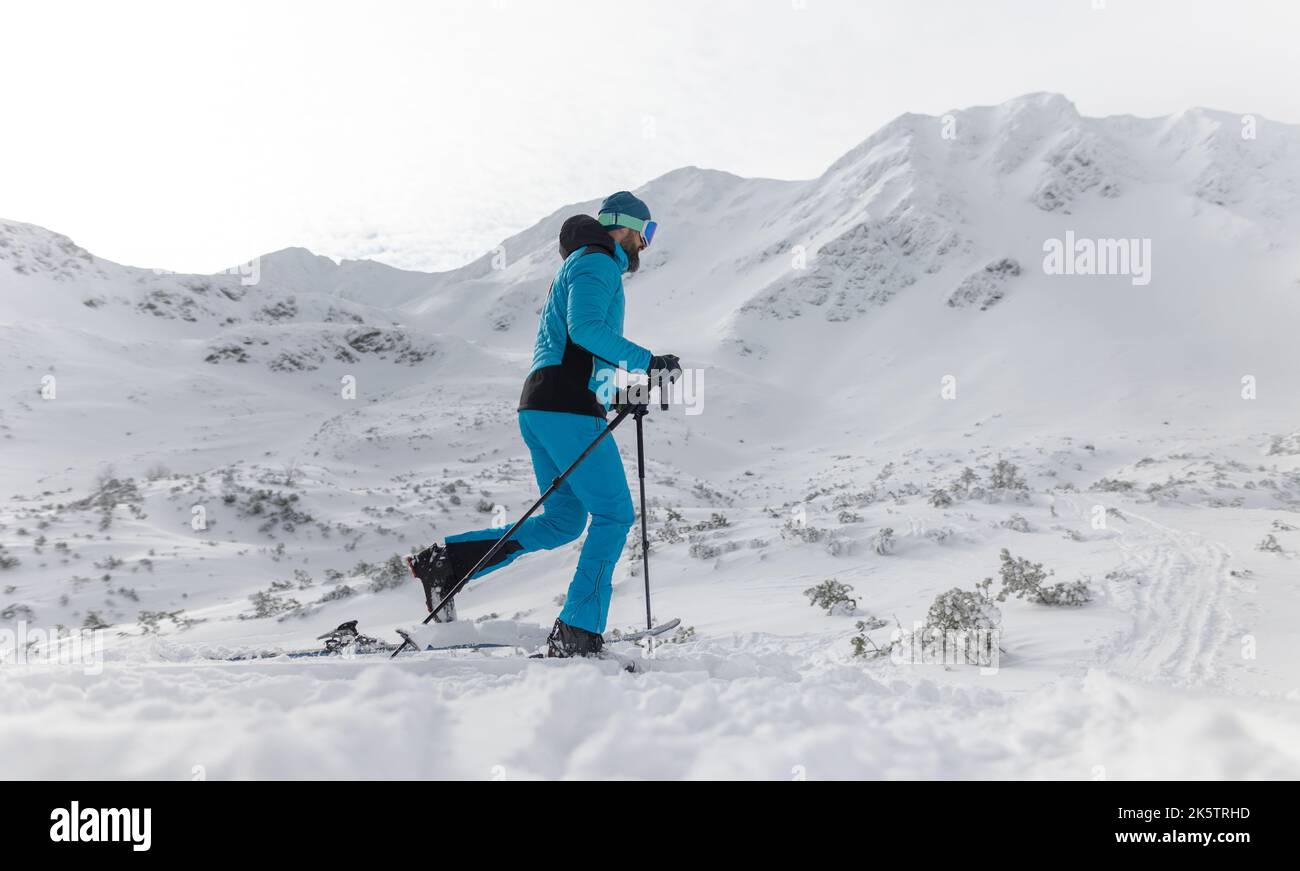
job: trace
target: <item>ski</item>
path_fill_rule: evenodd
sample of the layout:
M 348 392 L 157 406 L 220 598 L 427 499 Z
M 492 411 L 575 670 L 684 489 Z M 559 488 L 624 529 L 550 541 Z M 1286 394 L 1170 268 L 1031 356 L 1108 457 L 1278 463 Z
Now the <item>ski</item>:
M 633 643 L 649 637 L 659 636 L 676 628 L 681 622 L 680 618 L 675 618 L 667 622 L 656 626 L 651 629 L 628 632 L 613 630 L 604 636 L 605 644 L 624 643 Z M 442 651 L 496 649 L 515 648 L 520 645 L 500 642 L 470 642 L 466 643 L 424 647 L 423 651 Z M 403 630 L 398 630 L 399 634 L 404 635 Z
M 545 630 L 541 627 L 527 627 L 530 631 L 513 630 L 516 637 L 511 640 L 475 640 L 475 635 L 490 635 L 494 624 L 462 624 L 465 628 L 460 634 L 464 640 L 441 644 L 430 642 L 422 644 L 412 636 L 413 630 L 396 629 L 403 640 L 398 644 L 363 635 L 357 628 L 358 621 L 352 619 L 317 637 L 325 644 L 317 649 L 254 651 L 221 658 L 234 662 L 281 658 L 295 659 L 335 657 L 348 658 L 385 654 L 392 657 L 397 651 L 438 652 L 517 649 L 524 650 L 535 649 L 544 642 Z M 606 645 L 633 643 L 670 632 L 681 624 L 680 618 L 675 618 L 650 629 L 625 632 L 615 629 L 605 634 Z M 437 624 L 441 634 L 448 634 L 457 624 Z M 485 625 L 488 631 L 481 631 Z
M 398 645 L 361 634 L 357 628 L 357 620 L 343 622 L 335 629 L 318 636 L 317 640 L 325 641 L 320 649 L 283 651 L 259 651 L 227 657 L 228 661 L 243 661 L 284 657 L 289 658 L 307 658 L 337 656 L 344 657 L 392 652 Z
M 409 630 L 400 628 L 395 631 L 403 638 L 403 643 L 396 648 L 396 652 L 471 650 L 538 647 L 540 643 L 536 639 L 520 637 L 512 641 L 477 640 L 469 638 L 444 644 L 440 644 L 433 640 L 421 641 L 415 634 L 421 630 L 417 627 Z M 649 629 L 625 632 L 615 629 L 603 636 L 605 644 L 632 643 L 648 638 L 658 636 L 675 629 L 681 622 L 680 618 L 673 619 Z M 456 624 L 437 624 L 432 630 L 431 637 L 453 631 Z M 537 626 L 539 632 L 545 631 Z

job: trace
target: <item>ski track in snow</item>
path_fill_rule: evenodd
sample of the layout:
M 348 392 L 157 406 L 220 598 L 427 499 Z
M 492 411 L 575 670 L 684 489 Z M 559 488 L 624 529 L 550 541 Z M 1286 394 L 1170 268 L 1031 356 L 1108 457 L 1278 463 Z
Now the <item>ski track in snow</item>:
M 1105 654 L 1105 668 L 1128 677 L 1182 687 L 1221 687 L 1221 677 L 1214 664 L 1221 649 L 1229 643 L 1234 627 L 1227 596 L 1238 588 L 1228 573 L 1231 554 L 1226 545 L 1166 525 L 1125 508 L 1122 519 L 1112 520 L 1120 534 L 1117 543 L 1124 562 L 1106 581 L 1106 595 L 1114 602 L 1123 606 L 1132 619 L 1131 627 L 1113 640 Z M 1076 501 L 1070 500 L 1078 517 L 1085 516 Z
M 1133 630 L 1125 645 L 1119 647 L 1109 665 L 1124 673 L 1164 681 L 1177 686 L 1200 686 L 1216 684 L 1219 676 L 1214 666 L 1217 653 L 1228 642 L 1233 623 L 1224 598 L 1229 588 L 1227 548 L 1221 543 L 1196 540 L 1195 536 L 1166 527 L 1150 519 L 1129 514 L 1151 530 L 1144 545 L 1121 543 L 1130 567 L 1141 577 L 1136 590 L 1132 590 Z M 1108 585 L 1112 594 L 1118 594 L 1119 582 Z

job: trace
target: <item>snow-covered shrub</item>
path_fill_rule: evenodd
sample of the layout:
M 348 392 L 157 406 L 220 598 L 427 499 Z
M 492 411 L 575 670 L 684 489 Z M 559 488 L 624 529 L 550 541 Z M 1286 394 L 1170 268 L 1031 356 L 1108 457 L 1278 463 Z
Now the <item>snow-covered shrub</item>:
M 31 607 L 24 604 L 11 604 L 0 611 L 0 619 L 7 621 L 25 621 L 30 623 L 34 621 L 35 613 Z
M 320 603 L 324 603 L 346 599 L 356 595 L 357 591 L 345 584 L 336 587 L 323 595 L 319 601 Z
M 989 631 L 996 629 L 1001 624 L 1001 613 L 993 601 L 980 591 L 970 591 L 953 588 L 936 597 L 928 610 L 924 630 L 946 633 Z
M 1036 601 L 1040 604 L 1051 606 L 1074 607 L 1082 606 L 1092 600 L 1092 593 L 1086 579 L 1068 583 L 1060 581 L 1053 585 L 1040 588 Z
M 1025 558 L 1013 558 L 1008 549 L 1003 548 L 1000 553 L 1001 565 L 999 573 L 1001 585 L 996 601 L 1005 601 L 1012 596 L 1032 600 L 1037 598 L 1042 582 L 1053 573 L 1049 571 L 1045 572 L 1041 563 L 1033 563 Z M 991 579 L 985 578 L 985 589 L 991 583 Z
M 994 466 L 990 473 L 989 488 L 993 490 L 1006 490 L 1023 491 L 1028 490 L 1027 484 L 1020 474 L 1018 467 L 1008 461 L 1000 459 Z
M 1282 553 L 1283 549 L 1276 536 L 1270 533 L 1257 545 L 1256 549 L 1263 552 L 1278 553 Z
M 688 553 L 691 557 L 703 560 L 715 559 L 725 554 L 739 549 L 741 545 L 735 542 L 724 542 L 717 544 L 701 541 L 696 541 L 690 545 Z
M 912 482 L 906 482 L 888 491 L 887 495 L 897 504 L 904 504 L 907 497 L 921 495 L 921 489 Z
M 781 529 L 782 539 L 801 541 L 807 543 L 814 543 L 822 541 L 828 536 L 828 530 L 803 523 L 798 523 L 789 519 Z
M 929 609 L 921 634 L 921 641 L 926 661 L 948 664 L 968 664 L 987 666 L 995 664 L 997 660 L 1001 612 L 984 592 L 953 588 L 936 596 Z
M 892 641 L 883 648 L 878 645 L 869 637 L 867 633 L 886 626 L 888 622 L 869 614 L 866 619 L 857 621 L 855 625 L 858 634 L 850 639 L 853 658 L 873 659 L 883 657 L 889 653 L 895 642 Z
M 833 532 L 827 538 L 823 546 L 829 555 L 837 557 L 851 554 L 854 550 L 854 542 L 840 538 Z
M 655 534 L 659 539 L 665 543 L 670 544 L 680 543 L 684 538 L 680 528 L 670 520 L 666 522 L 656 530 Z M 639 542 L 639 535 L 636 540 Z
M 135 519 L 144 519 L 145 515 L 141 507 L 143 499 L 133 479 L 117 479 L 110 467 L 98 476 L 94 492 L 83 499 L 71 503 L 67 506 L 74 510 L 97 510 L 101 517 L 99 528 L 102 532 L 110 528 L 112 522 L 114 510 L 124 504 Z
M 1092 593 L 1086 581 L 1061 582 L 1048 586 L 1043 586 L 1053 572 L 1044 570 L 1041 563 L 1034 563 L 1025 558 L 1014 558 L 1005 547 L 1000 553 L 1001 566 L 999 573 L 1001 584 L 996 601 L 1004 601 L 1013 596 L 1039 604 L 1051 606 L 1078 606 L 1092 600 Z M 986 578 L 979 586 L 987 592 L 992 583 L 992 578 Z
M 248 597 L 254 608 L 251 613 L 243 613 L 239 615 L 239 619 L 244 620 L 270 618 L 299 609 L 302 605 L 297 600 L 289 597 L 281 597 L 276 594 L 293 587 L 289 582 L 275 581 L 268 590 L 256 592 Z
M 696 531 L 705 531 L 725 528 L 730 526 L 728 519 L 722 514 L 718 512 L 712 512 L 709 520 L 699 522 L 692 527 Z
M 933 507 L 940 508 L 950 507 L 953 503 L 953 498 L 945 489 L 937 488 L 931 491 L 928 501 Z
M 298 509 L 299 495 L 264 489 L 255 490 L 240 487 L 233 494 L 228 491 L 222 499 L 229 504 L 235 504 L 241 516 L 263 518 L 258 531 L 268 535 L 278 526 L 286 532 L 294 532 L 298 524 L 310 523 L 314 519 L 308 514 Z M 229 499 L 231 495 L 235 496 L 234 502 Z
M 950 526 L 943 526 L 927 530 L 924 534 L 926 538 L 937 544 L 944 544 L 956 534 L 956 530 Z
M 1023 533 L 1027 533 L 1031 532 L 1029 521 L 1021 514 L 1015 512 L 1007 521 L 1002 521 L 999 525 L 1003 528 Z
M 627 550 L 627 559 L 633 576 L 638 576 L 639 569 L 638 567 L 643 558 L 643 546 L 639 528 L 635 525 L 629 532 L 628 542 L 626 546 Z M 648 550 L 653 554 L 654 550 L 653 544 Z
M 828 615 L 843 614 L 852 614 L 856 609 L 858 601 L 851 595 L 854 591 L 853 587 L 839 582 L 833 579 L 829 579 L 804 591 L 804 595 L 808 598 L 811 606 L 823 608 Z
M 1135 490 L 1137 485 L 1134 481 L 1107 478 L 1103 478 L 1094 484 L 1090 489 L 1094 491 L 1124 493 L 1129 493 Z
M 204 358 L 205 363 L 218 364 L 224 361 L 232 361 L 242 363 L 247 363 L 249 359 L 248 351 L 241 345 L 234 343 L 212 346 L 211 350 Z
M 137 620 L 142 629 L 142 634 L 159 634 L 163 620 L 168 620 L 178 629 L 184 630 L 199 622 L 204 622 L 200 619 L 185 618 L 183 609 L 171 612 L 159 611 L 140 611 Z
M 1286 436 L 1276 435 L 1272 437 L 1270 446 L 1267 453 L 1271 456 L 1278 455 L 1296 455 L 1300 454 L 1300 431 Z
M 689 527 L 684 526 L 684 516 L 669 505 L 665 509 L 666 520 L 656 527 L 652 528 L 651 535 L 659 540 L 669 544 L 679 543 L 684 540 Z M 648 521 L 652 523 L 656 520 L 653 511 L 648 517 Z M 639 541 L 639 535 L 634 527 L 632 533 L 636 535 Z
M 381 564 L 370 564 L 363 561 L 358 563 L 351 574 L 365 576 L 370 582 L 370 590 L 376 593 L 399 587 L 408 582 L 411 576 L 410 569 L 402 558 L 398 554 L 394 554 Z
M 1001 613 L 988 594 L 988 581 L 977 585 L 976 592 L 953 588 L 935 597 L 927 612 L 926 619 L 915 634 L 905 634 L 897 641 L 921 656 L 919 661 L 946 665 L 971 664 L 984 667 L 996 665 L 999 649 Z
M 881 529 L 873 536 L 872 545 L 873 550 L 879 555 L 888 555 L 893 552 L 895 545 L 894 531 L 891 527 L 886 527 Z
M 830 508 L 836 511 L 852 508 L 860 508 L 873 503 L 876 499 L 876 493 L 874 487 L 870 490 L 837 494 L 831 501 Z

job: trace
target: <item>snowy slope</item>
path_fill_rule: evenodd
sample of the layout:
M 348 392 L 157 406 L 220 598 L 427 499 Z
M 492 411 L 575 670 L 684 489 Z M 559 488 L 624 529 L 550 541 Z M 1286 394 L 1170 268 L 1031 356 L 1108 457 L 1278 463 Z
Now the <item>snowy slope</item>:
M 1242 117 L 1198 108 L 1165 119 L 1084 118 L 1059 95 L 1036 94 L 943 117 L 902 115 L 810 181 L 779 181 L 684 167 L 641 188 L 664 228 L 628 285 L 628 335 L 704 371 L 700 405 L 652 416 L 647 425 L 655 614 L 689 626 L 635 676 L 595 663 L 526 662 L 482 653 L 412 656 L 405 660 L 211 662 L 223 651 L 298 648 L 348 618 L 382 638 L 422 615 L 419 593 L 392 560 L 433 538 L 516 516 L 538 493 L 513 417 L 563 218 L 597 204 L 566 206 L 461 269 L 431 275 L 286 249 L 220 276 L 170 275 L 108 263 L 45 228 L 0 220 L 0 627 L 106 626 L 107 660 L 100 675 L 45 664 L 0 667 L 0 754 L 14 776 L 187 776 L 199 764 L 212 776 L 699 777 L 1293 777 L 1300 773 L 1300 606 L 1295 581 L 1300 548 L 1300 355 L 1294 350 L 1300 280 L 1300 129 L 1257 118 L 1256 139 L 1241 138 Z M 857 621 L 880 617 L 873 642 L 924 618 L 937 595 L 997 574 L 1002 547 L 1089 586 L 1095 599 L 1081 609 L 1003 602 L 1000 669 L 911 664 L 851 656 Z M 549 624 L 578 556 L 570 547 L 530 557 L 462 595 L 459 615 Z M 1152 278 L 1044 274 L 1043 241 L 1066 236 L 1150 239 Z M 611 626 L 634 627 L 645 615 L 638 563 L 627 558 L 618 570 Z M 856 612 L 827 615 L 803 591 L 830 578 L 854 587 Z M 998 486 L 998 461 L 1015 464 L 1025 487 Z M 636 473 L 631 428 L 618 436 L 630 475 Z

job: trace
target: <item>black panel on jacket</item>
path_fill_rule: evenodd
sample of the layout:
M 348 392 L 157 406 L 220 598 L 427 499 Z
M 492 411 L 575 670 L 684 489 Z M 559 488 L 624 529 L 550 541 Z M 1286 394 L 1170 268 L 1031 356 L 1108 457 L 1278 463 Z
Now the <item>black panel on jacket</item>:
M 524 382 L 518 410 L 545 410 L 595 416 L 605 418 L 608 412 L 588 386 L 593 370 L 593 354 L 566 338 L 566 345 L 561 364 L 541 368 L 531 373 Z M 576 215 L 567 219 L 562 226 L 559 238 L 560 255 L 565 259 L 580 247 L 588 248 L 582 256 L 599 253 L 615 258 L 615 242 L 605 227 L 588 215 Z

